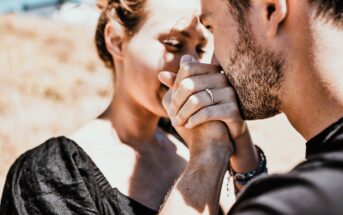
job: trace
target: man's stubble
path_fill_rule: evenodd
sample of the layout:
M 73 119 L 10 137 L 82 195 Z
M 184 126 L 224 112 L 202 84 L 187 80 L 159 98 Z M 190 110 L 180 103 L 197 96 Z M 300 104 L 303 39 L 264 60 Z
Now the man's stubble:
M 237 94 L 240 105 L 242 117 L 247 120 L 265 119 L 276 115 L 280 113 L 281 105 L 282 103 L 280 98 L 281 94 L 280 91 L 283 78 L 283 74 L 284 64 L 282 58 L 268 50 L 257 45 L 256 41 L 253 36 L 251 31 L 248 27 L 244 28 L 241 22 L 238 29 L 239 37 L 234 50 L 224 66 L 224 70 L 227 77 L 234 88 Z

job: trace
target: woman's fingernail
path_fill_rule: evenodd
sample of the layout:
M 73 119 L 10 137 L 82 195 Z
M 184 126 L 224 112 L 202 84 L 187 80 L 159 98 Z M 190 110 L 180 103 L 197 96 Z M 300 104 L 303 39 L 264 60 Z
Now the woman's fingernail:
M 190 129 L 191 127 L 191 125 L 188 121 L 185 125 L 185 128 Z

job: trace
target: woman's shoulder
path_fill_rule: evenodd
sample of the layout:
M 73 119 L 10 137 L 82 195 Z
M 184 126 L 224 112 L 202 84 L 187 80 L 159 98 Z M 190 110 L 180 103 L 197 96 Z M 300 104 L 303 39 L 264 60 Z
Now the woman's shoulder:
M 5 211 L 11 214 L 13 210 L 25 211 L 25 214 L 37 214 L 36 212 L 41 210 L 52 213 L 57 210 L 64 211 L 72 211 L 78 208 L 70 208 L 70 204 L 76 204 L 93 209 L 95 208 L 95 202 L 94 200 L 99 193 L 103 195 L 111 188 L 84 151 L 73 141 L 65 137 L 59 137 L 50 139 L 33 149 L 26 152 L 19 157 L 11 167 L 8 173 L 3 193 L 1 205 Z
M 79 157 L 84 158 L 82 150 L 74 141 L 64 136 L 57 137 L 51 138 L 46 141 L 42 144 L 26 152 L 19 157 L 14 164 L 14 166 L 18 165 L 25 160 L 25 163 L 21 166 L 29 168 L 33 170 L 38 170 L 42 168 L 51 168 L 50 164 L 51 165 L 55 166 L 62 162 L 69 162 L 71 158 L 75 163 Z
M 70 139 L 63 136 L 60 137 L 50 138 L 42 144 L 26 152 L 19 157 L 14 163 L 11 167 L 7 177 L 18 178 L 24 177 L 31 180 L 39 180 L 46 177 L 52 178 L 54 177 L 59 178 L 66 175 L 65 172 L 70 172 L 77 168 L 82 163 L 88 162 L 88 157 L 76 143 Z

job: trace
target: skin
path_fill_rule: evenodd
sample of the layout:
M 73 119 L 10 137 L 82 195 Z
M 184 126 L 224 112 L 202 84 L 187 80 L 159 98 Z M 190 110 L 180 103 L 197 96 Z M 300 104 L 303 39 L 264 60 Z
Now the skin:
M 199 129 L 195 127 L 210 121 L 222 121 L 227 127 L 225 133 L 229 131 L 231 141 L 228 143 L 231 148 L 232 155 L 229 164 L 234 171 L 244 173 L 256 169 L 259 162 L 256 150 L 252 143 L 249 131 L 240 114 L 234 90 L 232 87 L 228 86 L 227 80 L 224 74 L 220 72 L 221 68 L 217 65 L 203 64 L 196 61 L 192 56 L 186 55 L 181 59 L 180 68 L 177 76 L 170 72 L 164 72 L 160 73 L 159 77 L 161 81 L 171 88 L 165 98 L 164 104 L 172 121 L 178 132 L 184 134 L 183 137 L 187 137 L 189 132 L 187 129 Z M 214 98 L 214 105 L 212 105 L 211 98 L 205 90 L 210 88 Z M 237 184 L 236 190 L 237 192 L 244 187 Z M 206 128 L 212 131 L 216 129 Z M 197 134 L 198 137 L 202 134 Z
M 213 33 L 215 45 L 215 56 L 235 88 L 243 88 L 236 91 L 241 104 L 246 105 L 242 109 L 248 114 L 251 106 L 258 105 L 253 110 L 252 118 L 270 117 L 280 112 L 284 112 L 293 126 L 305 139 L 309 140 L 343 116 L 342 63 L 341 59 L 342 53 L 343 34 L 342 23 L 333 23 L 324 18 L 315 17 L 315 9 L 308 1 L 286 0 L 252 0 L 249 12 L 244 14 L 245 23 L 239 22 L 228 1 L 217 0 L 213 1 L 202 0 L 202 9 L 201 22 Z M 192 139 L 192 132 L 202 132 L 198 130 L 188 130 L 190 146 L 190 163 L 177 182 L 160 213 L 161 214 L 216 214 L 218 206 L 216 197 L 220 191 L 216 185 L 222 181 L 222 172 L 228 159 L 232 154 L 231 148 L 220 148 L 228 142 L 218 136 L 213 136 L 216 132 L 214 126 L 211 131 L 203 129 L 202 139 Z M 245 44 L 247 50 L 238 52 L 237 48 L 240 43 L 240 33 L 242 28 L 248 31 L 251 37 L 247 39 L 253 44 Z M 262 101 L 269 101 L 271 97 L 276 102 L 264 103 L 252 103 L 244 99 L 254 98 L 253 92 L 243 92 L 244 89 L 256 90 Z M 260 60 L 267 56 L 273 59 L 262 63 L 253 59 L 257 50 L 261 53 Z M 172 99 L 164 104 L 172 110 L 173 106 Z M 203 151 L 192 154 L 192 148 L 203 148 Z M 278 61 L 283 67 L 272 67 Z M 262 77 L 274 72 L 275 77 Z M 248 78 L 251 74 L 255 74 L 256 79 Z M 270 87 L 269 83 L 274 83 L 278 87 Z M 197 128 L 211 125 L 206 123 Z M 206 158 L 205 164 L 200 162 Z M 261 72 L 261 66 L 266 68 Z M 201 186 L 201 191 L 195 189 Z M 234 58 L 238 62 L 231 62 Z M 283 78 L 278 79 L 277 75 Z M 237 68 L 237 64 L 242 66 Z M 199 197 L 194 195 L 204 195 Z
M 148 16 L 140 25 L 137 31 L 131 36 L 126 35 L 121 27 L 114 21 L 108 23 L 105 30 L 106 45 L 114 60 L 116 77 L 114 81 L 115 93 L 111 103 L 105 113 L 97 120 L 90 123 L 71 136 L 73 140 L 79 143 L 91 157 L 113 187 L 115 187 L 122 193 L 154 210 L 158 210 L 166 194 L 185 167 L 189 158 L 188 151 L 184 145 L 157 127 L 159 119 L 168 115 L 162 105 L 162 100 L 168 89 L 158 81 L 157 75 L 162 70 L 178 72 L 180 57 L 185 54 L 191 54 L 198 59 L 204 57 L 204 51 L 207 41 L 207 34 L 197 17 L 200 11 L 200 1 L 194 0 L 185 2 L 181 0 L 174 1 L 166 0 L 148 0 L 145 10 L 149 11 Z M 99 145 L 91 146 L 95 143 L 90 136 L 94 137 Z

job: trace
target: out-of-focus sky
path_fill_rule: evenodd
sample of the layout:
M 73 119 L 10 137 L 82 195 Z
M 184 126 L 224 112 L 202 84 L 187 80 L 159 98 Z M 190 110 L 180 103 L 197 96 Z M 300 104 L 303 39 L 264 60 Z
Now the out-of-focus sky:
M 7 14 L 11 13 L 20 14 L 35 15 L 42 16 L 46 18 L 50 18 L 54 20 L 62 21 L 73 24 L 94 26 L 96 24 L 99 13 L 96 7 L 97 0 L 0 0 L 0 14 Z

